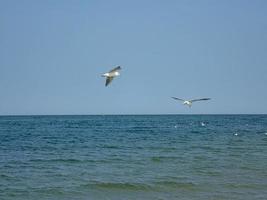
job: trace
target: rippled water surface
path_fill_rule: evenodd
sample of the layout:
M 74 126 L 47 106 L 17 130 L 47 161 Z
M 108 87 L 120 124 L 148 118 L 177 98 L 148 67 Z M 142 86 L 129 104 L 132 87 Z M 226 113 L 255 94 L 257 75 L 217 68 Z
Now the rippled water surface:
M 267 115 L 186 115 L 130 116 L 38 116 L 0 117 L 0 199 L 7 200 L 27 199 L 32 200 L 39 199 L 79 199 L 83 200 L 100 199 L 122 200 L 147 199 L 152 200 L 193 199 L 244 200 L 267 199 Z

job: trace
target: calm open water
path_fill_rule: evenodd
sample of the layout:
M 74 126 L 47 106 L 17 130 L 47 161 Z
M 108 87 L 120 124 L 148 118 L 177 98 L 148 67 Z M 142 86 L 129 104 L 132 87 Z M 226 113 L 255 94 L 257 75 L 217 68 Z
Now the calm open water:
M 118 116 L 38 116 L 0 117 L 0 200 L 16 200 L 21 199 L 34 200 L 51 199 L 60 200 L 64 199 L 95 200 L 130 200 L 141 199 L 156 200 L 164 199 L 168 200 L 177 199 L 186 200 L 190 199 L 197 200 L 250 200 L 267 199 L 267 115 L 196 115 Z

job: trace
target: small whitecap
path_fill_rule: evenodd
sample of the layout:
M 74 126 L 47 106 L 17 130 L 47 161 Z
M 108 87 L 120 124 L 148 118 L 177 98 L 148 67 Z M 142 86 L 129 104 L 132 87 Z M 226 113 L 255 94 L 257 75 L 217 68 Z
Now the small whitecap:
M 177 128 L 177 125 L 175 125 L 174 128 Z
M 234 136 L 238 136 L 238 133 L 234 133 Z
M 264 134 L 267 135 L 267 132 Z
M 203 127 L 207 125 L 203 122 L 201 122 L 201 126 L 203 126 Z

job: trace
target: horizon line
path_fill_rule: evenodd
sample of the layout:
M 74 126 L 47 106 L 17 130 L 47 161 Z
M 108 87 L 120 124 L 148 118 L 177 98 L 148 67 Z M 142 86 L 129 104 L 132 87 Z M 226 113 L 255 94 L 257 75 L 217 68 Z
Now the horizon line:
M 13 117 L 34 116 L 143 116 L 141 115 L 145 116 L 152 115 L 150 116 L 167 115 L 267 115 L 267 113 L 222 113 L 212 114 L 206 113 L 208 114 L 199 113 L 187 114 L 189 113 L 172 114 L 168 113 L 170 114 L 13 114 L 1 115 L 0 113 L 0 117 Z

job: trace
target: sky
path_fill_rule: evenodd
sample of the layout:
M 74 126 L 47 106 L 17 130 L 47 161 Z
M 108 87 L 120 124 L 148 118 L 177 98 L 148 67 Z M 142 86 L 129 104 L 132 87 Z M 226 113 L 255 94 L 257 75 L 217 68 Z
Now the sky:
M 124 0 L 56 0 L 0 0 L 0 115 L 18 115 L 111 114 L 267 114 L 267 0 L 226 0 L 222 1 L 206 0 L 199 1 L 189 0 L 136 0 L 132 1 Z M 101 74 L 119 65 L 122 67 L 121 76 L 117 78 L 107 87 Z M 188 99 L 194 98 L 211 97 L 212 101 L 198 102 L 189 108 L 170 98 L 172 96 Z

